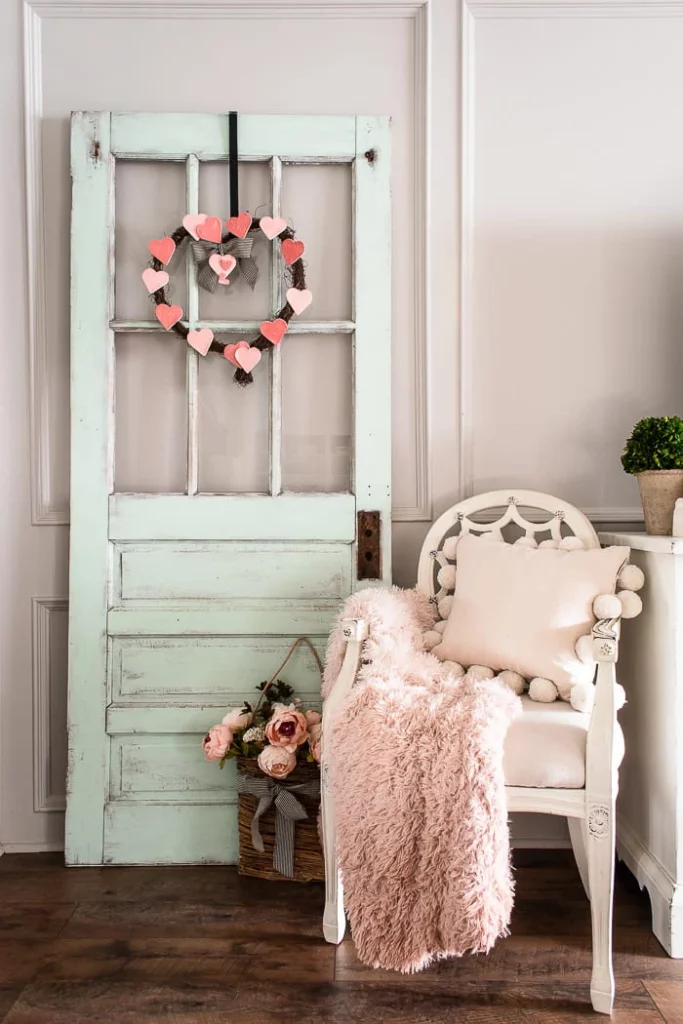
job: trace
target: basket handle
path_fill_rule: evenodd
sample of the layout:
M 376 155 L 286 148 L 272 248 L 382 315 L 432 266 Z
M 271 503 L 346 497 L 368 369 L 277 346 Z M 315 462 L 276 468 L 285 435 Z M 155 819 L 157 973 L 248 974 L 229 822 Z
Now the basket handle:
M 307 645 L 314 657 L 322 680 L 324 671 L 322 663 L 317 651 L 311 642 L 307 637 L 300 636 L 292 643 L 284 660 L 267 682 L 263 689 L 255 708 L 254 713 L 258 710 L 270 685 L 274 682 L 279 674 L 286 665 L 294 653 L 301 644 Z

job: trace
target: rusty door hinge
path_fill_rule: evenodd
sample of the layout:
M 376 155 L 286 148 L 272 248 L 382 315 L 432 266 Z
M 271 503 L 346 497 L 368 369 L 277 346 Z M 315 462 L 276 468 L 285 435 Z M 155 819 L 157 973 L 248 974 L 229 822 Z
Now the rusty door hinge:
M 381 519 L 379 511 L 358 511 L 357 516 L 357 580 L 363 580 L 381 579 Z

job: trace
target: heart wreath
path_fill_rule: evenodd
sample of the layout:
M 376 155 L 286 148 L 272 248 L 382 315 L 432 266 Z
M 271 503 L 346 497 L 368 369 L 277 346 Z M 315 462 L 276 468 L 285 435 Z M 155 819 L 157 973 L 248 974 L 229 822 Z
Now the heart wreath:
M 150 264 L 142 273 L 142 280 L 155 304 L 155 316 L 166 331 L 171 330 L 186 340 L 189 345 L 203 357 L 212 352 L 219 353 L 236 367 L 233 380 L 243 387 L 253 382 L 252 372 L 269 346 L 280 344 L 294 315 L 299 315 L 312 303 L 312 293 L 307 290 L 303 260 L 305 245 L 295 235 L 284 219 L 267 216 L 254 220 L 247 211 L 225 220 L 225 232 L 220 218 L 203 214 L 185 216 L 181 226 L 167 236 L 149 242 Z M 224 343 L 218 340 L 210 328 L 192 329 L 182 322 L 183 310 L 179 305 L 167 303 L 166 289 L 170 279 L 166 268 L 183 243 L 188 241 L 191 255 L 197 266 L 197 282 L 203 289 L 213 292 L 220 286 L 230 286 L 230 275 L 237 271 L 250 287 L 254 288 L 259 274 L 258 267 L 251 254 L 254 240 L 259 231 L 270 241 L 279 240 L 285 269 L 286 303 L 274 318 L 261 323 L 258 336 L 250 341 L 241 340 L 235 343 Z

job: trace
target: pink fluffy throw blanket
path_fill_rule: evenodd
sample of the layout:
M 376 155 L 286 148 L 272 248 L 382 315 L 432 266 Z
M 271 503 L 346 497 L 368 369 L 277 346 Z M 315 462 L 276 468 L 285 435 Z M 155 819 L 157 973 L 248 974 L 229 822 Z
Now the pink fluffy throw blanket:
M 427 600 L 414 591 L 369 589 L 349 597 L 340 618 L 364 618 L 370 625 L 360 677 L 342 708 L 325 729 L 325 744 L 337 820 L 338 851 L 346 907 L 358 955 L 368 965 L 409 972 L 419 970 L 438 959 L 489 950 L 508 925 L 514 899 L 502 762 L 505 732 L 521 705 L 512 692 L 495 681 L 478 682 L 449 675 L 448 668 L 422 649 L 421 633 L 433 623 L 433 612 Z M 345 642 L 338 622 L 329 641 L 324 691 L 329 694 L 340 671 Z

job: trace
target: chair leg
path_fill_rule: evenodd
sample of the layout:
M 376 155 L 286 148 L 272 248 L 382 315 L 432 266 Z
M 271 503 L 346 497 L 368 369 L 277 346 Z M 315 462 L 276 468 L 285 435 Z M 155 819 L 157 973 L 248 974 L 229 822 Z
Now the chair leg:
M 613 1006 L 615 989 L 612 962 L 612 929 L 615 841 L 615 810 L 613 802 L 611 806 L 604 804 L 591 804 L 588 808 L 587 831 L 587 851 L 588 879 L 591 902 L 593 961 L 590 992 L 593 1009 L 597 1012 L 610 1014 Z
M 327 767 L 324 763 L 321 767 L 321 817 L 325 872 L 325 904 L 323 920 L 323 931 L 325 940 L 329 943 L 338 944 L 343 940 L 346 926 L 343 899 L 343 891 L 336 853 L 336 826 L 332 796 L 327 783 Z
M 567 820 L 572 847 L 575 859 L 582 883 L 587 897 L 590 901 L 590 889 L 589 885 L 586 842 L 586 819 L 574 817 L 569 817 Z

